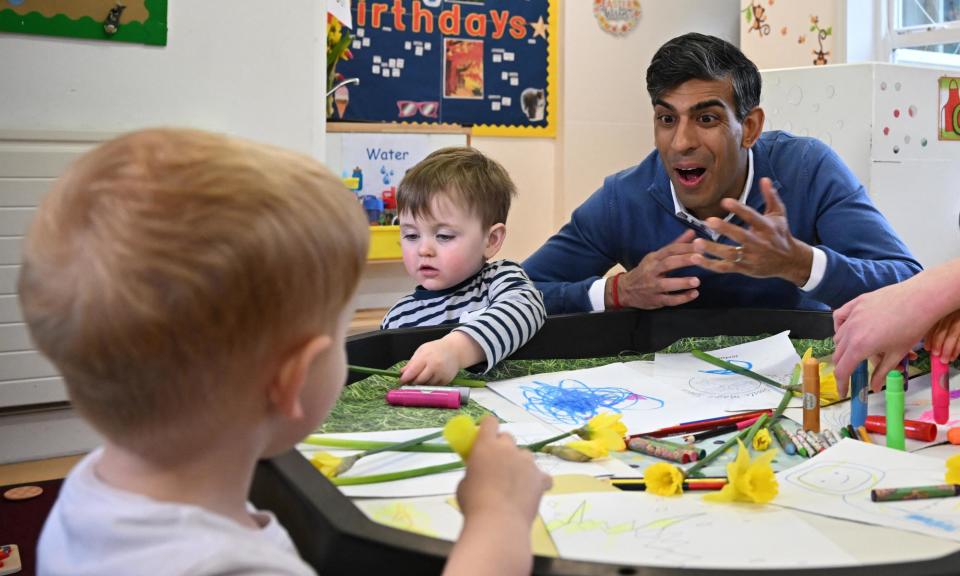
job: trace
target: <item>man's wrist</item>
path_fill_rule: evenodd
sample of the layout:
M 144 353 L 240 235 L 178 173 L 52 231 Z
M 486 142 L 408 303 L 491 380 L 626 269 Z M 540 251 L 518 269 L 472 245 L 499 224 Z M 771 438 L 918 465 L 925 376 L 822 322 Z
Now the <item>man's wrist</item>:
M 791 267 L 791 277 L 789 278 L 796 286 L 801 287 L 805 286 L 811 278 L 814 263 L 813 248 L 805 243 L 797 241 L 797 253 L 796 264 Z

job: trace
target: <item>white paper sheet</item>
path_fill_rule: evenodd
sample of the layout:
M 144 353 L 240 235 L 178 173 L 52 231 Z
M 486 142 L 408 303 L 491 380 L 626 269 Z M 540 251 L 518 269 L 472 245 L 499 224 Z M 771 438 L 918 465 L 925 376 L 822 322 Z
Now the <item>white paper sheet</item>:
M 449 503 L 450 495 L 419 498 L 389 499 L 362 499 L 353 501 L 371 520 L 395 528 L 450 541 L 455 541 L 462 529 L 463 522 L 462 513 Z
M 780 485 L 780 492 L 773 504 L 833 517 L 916 532 L 960 542 L 960 497 L 896 502 L 871 502 L 870 489 L 944 484 L 945 464 L 942 460 L 848 439 L 843 441 L 806 462 L 777 475 Z
M 656 353 L 654 364 L 655 377 L 682 390 L 692 398 L 704 399 L 722 405 L 725 410 L 759 409 L 778 405 L 784 393 L 777 388 L 708 363 L 688 353 L 674 354 Z M 785 331 L 769 338 L 712 351 L 712 355 L 782 383 L 788 383 L 795 365 L 801 361 L 789 339 L 789 332 Z
M 459 470 L 388 482 L 340 487 L 341 491 L 349 497 L 397 498 L 451 494 L 455 493 L 457 486 L 465 471 Z M 459 456 L 453 453 L 383 452 L 360 459 L 343 477 L 379 474 L 437 465 L 459 461 Z M 600 462 L 579 463 L 569 462 L 544 454 L 536 454 L 536 463 L 546 474 L 584 474 L 594 476 L 610 476 L 613 472 Z M 528 444 L 556 435 L 556 431 L 539 423 L 521 423 L 517 424 L 501 424 L 501 430 L 511 433 L 519 444 Z M 330 434 L 326 436 L 361 440 L 399 442 L 428 434 L 437 428 L 343 434 Z M 307 458 L 317 451 L 325 451 L 338 456 L 354 454 L 358 450 L 336 450 L 329 447 L 300 444 L 297 449 Z M 618 462 L 611 462 L 612 465 L 623 465 Z
M 699 494 L 688 494 L 681 497 L 662 497 L 640 492 L 619 493 L 587 493 L 545 496 L 540 507 L 541 515 L 562 558 L 624 564 L 634 564 L 655 566 L 753 569 L 810 566 L 836 566 L 856 564 L 856 560 L 803 520 L 803 515 L 769 506 L 705 503 Z
M 611 411 L 621 414 L 630 434 L 649 432 L 686 422 L 721 416 L 736 410 L 770 408 L 778 405 L 784 394 L 779 389 L 742 376 L 729 374 L 688 354 L 657 355 L 652 375 L 649 362 L 616 363 L 594 368 L 533 375 L 488 384 L 489 388 L 545 423 L 565 429 L 582 425 L 599 413 Z M 779 381 L 787 382 L 799 358 L 785 332 L 762 340 L 715 351 L 716 356 L 737 361 Z

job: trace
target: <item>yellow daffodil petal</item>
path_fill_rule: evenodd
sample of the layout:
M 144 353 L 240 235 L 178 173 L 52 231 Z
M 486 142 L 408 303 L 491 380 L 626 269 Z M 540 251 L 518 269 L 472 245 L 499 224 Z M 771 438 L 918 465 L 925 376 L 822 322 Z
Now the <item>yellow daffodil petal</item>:
M 644 470 L 644 478 L 647 492 L 662 496 L 682 495 L 683 474 L 679 468 L 673 465 L 666 463 L 655 463 Z
M 310 459 L 310 461 L 325 477 L 332 478 L 336 476 L 339 467 L 343 459 L 332 455 L 326 452 L 316 452 Z
M 609 412 L 602 413 L 590 419 L 586 425 L 574 432 L 585 440 L 594 440 L 597 436 L 614 437 L 619 437 L 621 442 L 627 431 L 626 425 L 621 422 L 622 414 Z M 625 443 L 623 446 L 615 449 L 620 450 L 625 449 Z
M 587 456 L 591 459 L 595 459 L 607 457 L 609 454 L 609 448 L 605 443 L 595 440 L 591 441 L 577 440 L 568 443 L 566 446 L 579 452 Z
M 723 502 L 739 501 L 743 502 L 764 503 L 771 501 L 778 493 L 778 483 L 770 462 L 776 456 L 777 450 L 769 450 L 759 455 L 755 460 L 751 461 L 747 448 L 739 441 L 739 449 L 736 461 L 728 465 L 728 484 L 719 493 L 709 494 L 704 497 L 705 501 Z
M 960 453 L 949 458 L 946 462 L 947 470 L 945 478 L 947 483 L 954 484 L 960 484 Z
M 600 431 L 593 435 L 588 441 L 592 442 L 596 442 L 604 446 L 606 450 L 618 451 L 622 451 L 626 449 L 626 444 L 623 435 L 609 429 L 605 429 Z
M 766 428 L 758 430 L 753 439 L 752 445 L 755 451 L 766 451 L 771 445 L 771 437 L 769 432 Z
M 812 351 L 813 353 L 812 347 L 808 347 L 804 353 L 801 359 L 801 364 L 802 366 L 802 362 L 812 357 Z
M 479 430 L 472 417 L 462 414 L 450 419 L 444 427 L 443 432 L 444 437 L 452 449 L 465 461 L 468 459 L 473 445 Z
M 821 404 L 829 404 L 838 401 L 840 398 L 835 377 L 833 372 L 833 368 L 826 363 L 820 363 L 820 398 Z

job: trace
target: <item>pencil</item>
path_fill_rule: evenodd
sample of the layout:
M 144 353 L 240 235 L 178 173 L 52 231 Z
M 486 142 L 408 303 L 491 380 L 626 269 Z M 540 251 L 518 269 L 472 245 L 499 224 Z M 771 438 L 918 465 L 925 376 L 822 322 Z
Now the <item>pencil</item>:
M 721 490 L 727 483 L 726 478 L 704 478 L 702 479 L 691 479 L 685 480 L 682 484 L 682 489 L 688 491 L 713 490 Z M 628 491 L 646 491 L 646 482 L 642 479 L 612 479 L 611 484 L 618 489 Z

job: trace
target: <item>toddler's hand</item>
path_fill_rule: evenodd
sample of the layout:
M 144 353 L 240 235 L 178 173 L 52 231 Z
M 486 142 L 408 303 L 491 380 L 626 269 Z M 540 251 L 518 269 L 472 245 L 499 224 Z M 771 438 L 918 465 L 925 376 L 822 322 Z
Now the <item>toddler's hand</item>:
M 471 337 L 460 331 L 454 331 L 440 339 L 423 344 L 416 351 L 410 360 L 401 370 L 400 383 L 405 384 L 428 385 L 448 385 L 456 376 L 460 369 L 475 364 L 484 358 L 482 349 Z
M 518 448 L 510 434 L 498 432 L 498 423 L 494 417 L 488 416 L 481 421 L 479 431 L 467 463 L 466 475 L 458 487 L 457 496 L 463 516 L 469 520 L 484 515 L 496 517 L 497 521 L 494 525 L 505 524 L 512 519 L 521 521 L 528 529 L 537 514 L 541 496 L 552 484 L 552 478 L 540 471 L 535 464 L 533 454 L 525 449 Z
M 939 320 L 927 333 L 924 340 L 924 347 L 933 356 L 938 356 L 945 362 L 953 362 L 960 354 L 960 309 Z

